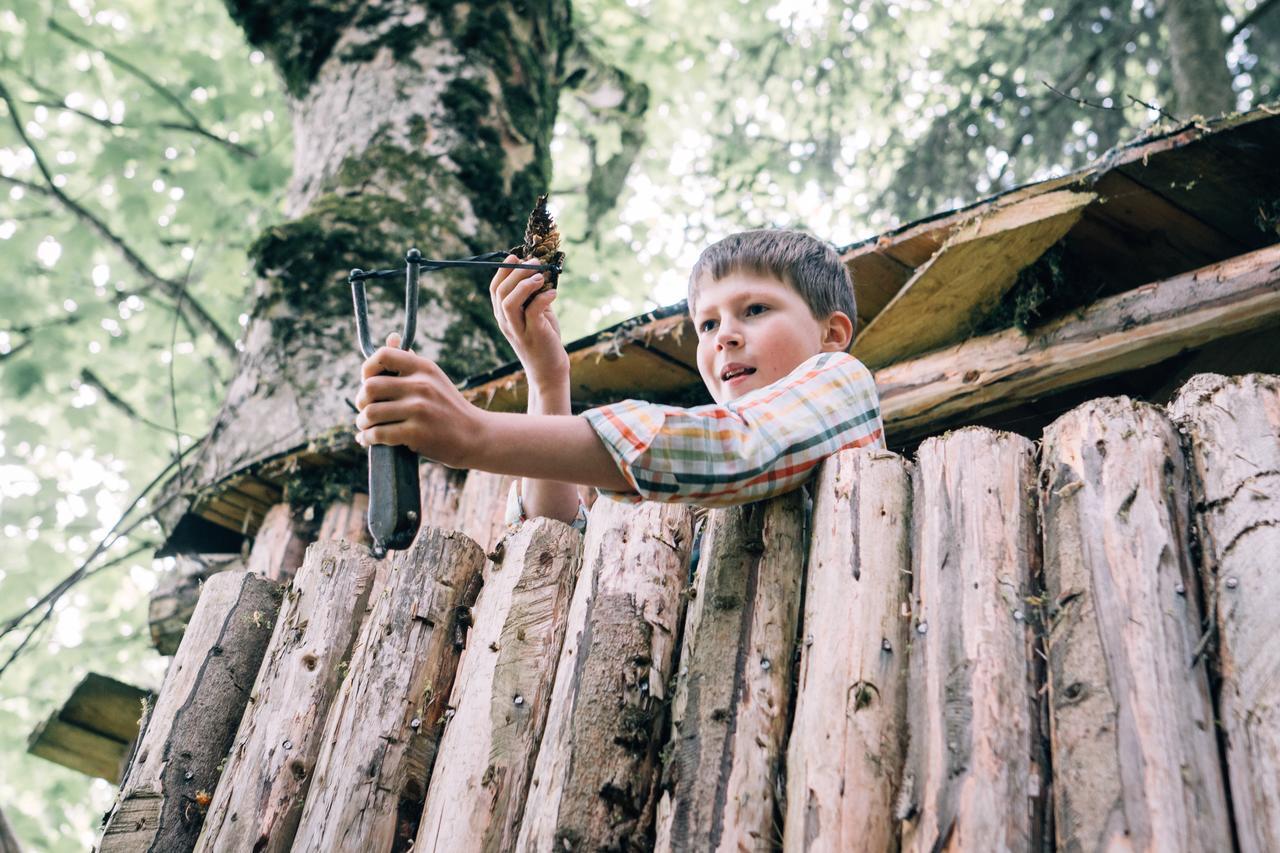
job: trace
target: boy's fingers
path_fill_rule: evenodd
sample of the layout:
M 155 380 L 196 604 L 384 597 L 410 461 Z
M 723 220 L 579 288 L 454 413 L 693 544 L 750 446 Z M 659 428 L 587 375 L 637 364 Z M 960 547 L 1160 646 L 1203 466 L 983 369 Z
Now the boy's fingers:
M 390 372 L 402 375 L 422 369 L 426 369 L 426 365 L 433 365 L 430 361 L 411 352 L 390 346 L 380 348 L 364 362 L 362 373 L 364 378 L 369 378 L 385 372 Z
M 393 331 L 392 333 L 388 334 L 385 345 L 390 348 L 400 348 L 402 340 L 400 334 Z
M 525 320 L 525 304 L 533 294 L 537 292 L 543 285 L 543 278 L 540 273 L 524 280 L 507 294 L 503 301 L 503 312 L 512 320 L 519 319 L 522 328 Z
M 412 407 L 403 401 L 399 400 L 382 402 L 374 402 L 365 407 L 357 417 L 355 423 L 358 429 L 363 431 L 377 426 L 398 423 L 409 419 Z
M 495 297 L 499 289 L 513 274 L 517 274 L 524 271 L 515 269 L 503 268 L 498 268 L 491 280 L 489 291 L 490 290 L 491 297 Z M 520 259 L 513 254 L 510 254 L 501 262 L 506 263 L 518 263 Z

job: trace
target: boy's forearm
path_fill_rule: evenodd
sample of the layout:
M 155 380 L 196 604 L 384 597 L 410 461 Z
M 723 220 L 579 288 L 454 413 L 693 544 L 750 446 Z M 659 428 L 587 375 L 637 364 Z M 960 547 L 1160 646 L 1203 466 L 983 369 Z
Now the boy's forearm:
M 547 517 L 570 523 L 577 517 L 579 499 L 575 486 L 567 482 L 532 478 L 522 478 L 520 487 L 524 512 L 529 517 Z M 542 387 L 532 381 L 529 386 L 528 415 L 567 415 L 571 414 L 569 381 L 567 376 L 562 380 Z
M 460 466 L 540 480 L 587 485 L 614 491 L 629 492 L 632 488 L 586 418 L 570 415 L 536 415 L 484 412 L 481 416 L 481 432 L 468 459 Z M 578 499 L 574 496 L 575 513 Z

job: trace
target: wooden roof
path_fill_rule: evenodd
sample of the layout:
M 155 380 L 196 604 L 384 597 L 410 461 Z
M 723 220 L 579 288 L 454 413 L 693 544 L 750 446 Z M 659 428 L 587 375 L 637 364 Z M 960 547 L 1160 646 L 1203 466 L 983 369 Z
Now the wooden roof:
M 858 308 L 858 333 L 851 351 L 874 370 L 900 371 L 910 360 L 970 338 L 987 320 L 1020 274 L 1053 246 L 1072 258 L 1070 287 L 1079 290 L 1078 306 L 1277 243 L 1280 194 L 1280 110 L 1263 106 L 1248 113 L 1160 130 L 1110 152 L 1082 171 L 1014 189 L 960 209 L 920 220 L 843 248 L 840 254 L 852 274 Z M 627 397 L 689 405 L 709 401 L 696 368 L 696 336 L 681 302 L 630 319 L 569 344 L 572 401 L 576 411 Z M 280 499 L 280 473 L 356 453 L 346 430 L 328 446 L 309 445 L 204 487 L 169 524 L 165 552 L 236 550 L 244 536 L 253 534 L 271 504 Z M 527 397 L 527 383 L 518 362 L 467 379 L 462 392 L 476 404 L 497 411 L 523 411 Z M 882 389 L 887 433 L 894 438 L 896 416 Z M 929 419 L 912 412 L 911 434 L 927 434 Z M 952 424 L 958 413 L 946 406 Z

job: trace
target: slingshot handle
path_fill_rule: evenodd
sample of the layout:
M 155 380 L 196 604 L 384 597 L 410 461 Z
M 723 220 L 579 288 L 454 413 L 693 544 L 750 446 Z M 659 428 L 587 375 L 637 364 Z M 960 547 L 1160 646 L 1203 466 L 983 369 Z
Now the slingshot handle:
M 405 446 L 375 445 L 368 448 L 369 498 L 367 519 L 369 531 L 374 541 L 373 552 L 379 559 L 389 550 L 403 550 L 411 544 L 419 529 L 421 518 L 421 495 L 417 454 Z

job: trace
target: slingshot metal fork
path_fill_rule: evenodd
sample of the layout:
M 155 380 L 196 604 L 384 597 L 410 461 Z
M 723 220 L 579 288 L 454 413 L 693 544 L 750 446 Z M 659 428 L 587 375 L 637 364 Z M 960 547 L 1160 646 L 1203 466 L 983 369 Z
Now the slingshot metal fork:
M 369 493 L 368 528 L 374 542 L 373 554 L 380 559 L 389 550 L 404 550 L 414 541 L 421 522 L 421 502 L 417 454 L 406 446 L 372 445 L 368 449 Z M 420 271 L 457 267 L 475 267 L 529 269 L 560 272 L 559 265 L 502 262 L 508 253 L 496 252 L 470 258 L 451 260 L 424 259 L 415 247 L 406 252 L 405 275 L 405 315 L 400 349 L 411 350 L 416 330 Z M 394 269 L 368 271 L 353 268 L 348 277 L 352 292 L 359 348 L 367 359 L 377 351 L 369 333 L 365 280 L 372 278 L 385 278 L 399 273 Z

